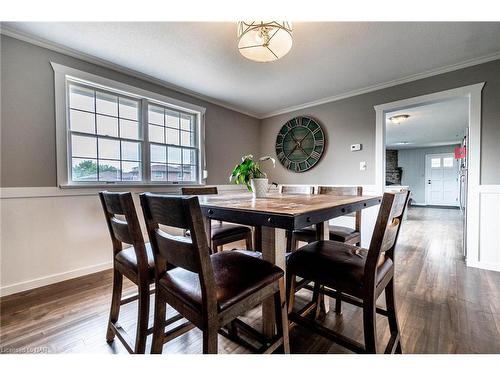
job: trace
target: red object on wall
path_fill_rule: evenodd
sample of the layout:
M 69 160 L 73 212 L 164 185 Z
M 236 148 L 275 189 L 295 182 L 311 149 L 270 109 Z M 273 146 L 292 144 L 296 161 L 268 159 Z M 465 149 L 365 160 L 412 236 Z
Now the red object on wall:
M 455 159 L 464 159 L 466 156 L 466 148 L 465 146 L 463 147 L 456 147 L 454 150 L 455 155 Z

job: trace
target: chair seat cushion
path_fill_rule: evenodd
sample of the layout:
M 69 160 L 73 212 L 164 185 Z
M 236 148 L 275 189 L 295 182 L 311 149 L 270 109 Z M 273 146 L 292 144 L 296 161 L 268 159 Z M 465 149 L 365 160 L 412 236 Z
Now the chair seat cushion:
M 214 273 L 216 294 L 219 310 L 224 310 L 258 290 L 274 282 L 284 275 L 283 270 L 272 264 L 259 258 L 257 253 L 251 255 L 236 251 L 226 251 L 211 255 L 212 266 Z M 186 270 L 179 267 L 166 272 L 159 282 L 160 286 L 164 288 L 171 294 L 178 298 L 195 310 L 201 311 L 202 303 L 202 295 L 198 274 Z
M 352 228 L 333 225 L 329 225 L 329 238 L 331 241 L 346 242 L 359 242 L 360 238 L 360 233 Z M 300 229 L 292 232 L 300 238 L 308 238 L 313 242 L 315 238 L 315 227 L 311 226 L 306 228 Z
M 364 269 L 368 250 L 358 247 L 334 241 L 317 241 L 307 245 L 292 253 L 287 260 L 287 271 L 300 277 L 310 280 L 315 281 L 332 288 L 358 297 L 362 296 L 364 277 Z M 393 264 L 392 260 L 382 255 L 378 265 L 376 284 L 377 284 L 386 276 L 388 272 L 393 272 Z
M 129 247 L 122 250 L 115 255 L 115 260 L 124 266 L 132 270 L 137 273 L 137 259 L 134 247 Z M 145 244 L 148 264 L 148 270 L 153 278 L 154 276 L 154 266 L 155 268 L 153 252 L 150 243 Z
M 225 237 L 241 234 L 243 236 L 248 234 L 251 230 L 250 228 L 245 226 L 226 223 L 216 223 L 212 224 L 211 230 L 212 234 L 212 239 L 215 240 L 221 239 Z

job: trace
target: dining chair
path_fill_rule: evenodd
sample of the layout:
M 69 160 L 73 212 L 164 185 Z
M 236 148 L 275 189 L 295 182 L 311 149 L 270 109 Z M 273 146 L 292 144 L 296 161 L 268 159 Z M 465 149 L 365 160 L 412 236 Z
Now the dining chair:
M 383 198 L 370 245 L 368 249 L 340 242 L 327 240 L 313 242 L 292 253 L 287 260 L 287 296 L 290 321 L 303 326 L 355 352 L 377 353 L 376 313 L 388 317 L 391 336 L 384 353 L 402 353 L 401 336 L 398 324 L 394 293 L 394 252 L 409 194 L 409 191 L 397 193 L 385 193 Z M 319 293 L 336 298 L 338 291 L 342 292 L 344 301 L 363 308 L 364 345 L 319 324 L 316 320 L 293 310 L 295 293 L 294 284 L 297 276 L 312 280 L 323 286 Z M 383 291 L 385 293 L 386 309 L 377 306 L 376 301 Z M 303 311 L 310 311 L 304 307 Z
M 306 195 L 310 195 L 314 194 L 314 186 L 308 185 L 279 185 L 278 188 L 279 194 L 287 194 Z M 286 237 L 287 243 L 286 241 L 287 252 L 293 251 L 297 248 L 296 244 L 294 248 L 294 237 L 292 231 L 286 231 Z
M 216 223 L 212 223 L 211 230 L 211 242 L 209 245 L 212 250 L 216 252 L 222 249 L 223 245 L 238 241 L 245 240 L 246 248 L 248 250 L 252 249 L 252 232 L 251 228 L 246 226 L 226 223 L 219 221 Z M 181 190 L 182 195 L 201 195 L 218 194 L 218 190 L 217 187 L 182 187 Z
M 161 338 L 165 323 L 165 305 L 169 304 L 203 332 L 203 353 L 218 353 L 218 332 L 232 339 L 224 329 L 239 316 L 258 305 L 268 298 L 274 298 L 277 334 L 254 350 L 264 353 L 270 353 L 282 346 L 285 353 L 289 353 L 288 325 L 285 296 L 284 272 L 278 267 L 257 257 L 236 251 L 211 253 L 206 236 L 202 213 L 197 196 L 173 196 L 144 193 L 140 196 L 147 228 L 155 258 L 156 290 L 154 328 L 151 353 L 162 353 L 163 343 Z M 190 231 L 190 236 L 174 236 L 162 230 L 160 226 L 167 226 Z M 176 265 L 174 269 L 167 269 L 168 264 Z
M 152 249 L 149 243 L 145 243 L 131 193 L 127 192 L 98 192 L 111 238 L 113 250 L 113 285 L 111 306 L 106 337 L 108 343 L 113 341 L 117 336 L 129 353 L 145 353 L 147 335 L 152 333 L 152 329 L 148 329 L 149 317 L 150 295 L 155 291 L 150 289 L 150 285 L 154 283 L 154 262 Z M 135 344 L 133 344 L 127 333 L 118 323 L 120 306 L 138 300 L 138 311 Z M 138 286 L 138 294 L 122 299 L 123 275 Z M 164 336 L 164 340 L 168 341 L 176 337 L 193 327 L 185 323 L 169 331 Z M 177 315 L 167 320 L 167 326 L 181 319 L 182 315 Z
M 345 215 L 348 216 L 355 217 L 355 224 L 354 228 L 335 225 L 330 225 L 329 232 L 329 239 L 333 241 L 337 241 L 349 244 L 360 246 L 361 240 L 361 210 L 359 210 L 354 213 Z M 320 186 L 316 189 L 318 194 L 324 194 L 336 196 L 361 196 L 363 193 L 363 188 L 360 186 L 347 187 L 325 186 Z M 316 241 L 316 232 L 314 227 L 309 227 L 297 230 L 293 232 L 292 247 L 291 246 L 292 251 L 297 249 L 299 241 L 310 243 Z

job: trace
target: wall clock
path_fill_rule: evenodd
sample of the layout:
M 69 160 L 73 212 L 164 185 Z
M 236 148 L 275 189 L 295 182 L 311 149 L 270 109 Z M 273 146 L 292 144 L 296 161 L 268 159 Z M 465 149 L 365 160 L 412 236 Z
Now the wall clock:
M 317 164 L 323 154 L 325 146 L 325 139 L 323 131 L 320 125 L 313 118 L 300 116 L 290 120 L 284 124 L 277 135 L 276 144 L 276 153 L 279 161 L 287 169 L 297 173 L 307 171 Z

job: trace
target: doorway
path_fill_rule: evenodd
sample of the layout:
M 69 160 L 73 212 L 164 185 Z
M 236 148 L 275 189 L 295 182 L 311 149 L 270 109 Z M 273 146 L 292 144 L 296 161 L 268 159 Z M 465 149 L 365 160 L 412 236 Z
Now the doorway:
M 413 167 L 401 171 L 402 178 L 399 186 L 386 186 L 386 146 L 389 145 L 386 126 L 389 120 L 388 114 L 398 112 L 405 112 L 415 109 L 419 110 L 423 106 L 446 102 L 461 98 L 466 101 L 468 126 L 464 131 L 464 139 L 455 145 L 447 145 L 453 149 L 430 152 L 435 154 L 452 153 L 454 148 L 467 146 L 467 162 L 457 160 L 460 175 L 456 177 L 460 180 L 458 205 L 461 210 L 461 229 L 463 233 L 463 253 L 466 257 L 467 265 L 480 267 L 479 250 L 479 215 L 480 155 L 481 115 L 481 92 L 485 82 L 472 85 L 383 104 L 375 106 L 376 116 L 376 159 L 375 163 L 376 189 L 379 193 L 396 189 L 404 188 L 405 176 L 410 177 L 407 172 L 421 169 L 422 181 L 425 177 L 425 157 Z M 426 206 L 426 191 L 424 183 L 412 191 L 412 204 Z M 411 147 L 410 142 L 401 138 L 398 146 L 402 148 Z M 426 133 L 431 134 L 440 129 L 437 125 Z M 399 118 L 405 121 L 405 116 Z M 459 194 L 463 195 L 461 200 Z

